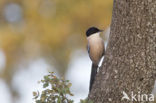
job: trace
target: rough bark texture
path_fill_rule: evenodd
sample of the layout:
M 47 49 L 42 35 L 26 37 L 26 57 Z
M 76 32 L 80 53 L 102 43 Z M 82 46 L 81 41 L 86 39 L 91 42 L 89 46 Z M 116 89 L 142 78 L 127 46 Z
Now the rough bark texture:
M 105 57 L 101 68 L 96 77 L 96 79 L 93 85 L 93 88 L 89 95 L 89 99 L 93 100 L 96 103 L 132 103 L 131 101 L 125 100 L 121 101 L 122 95 L 123 97 L 122 91 L 125 91 L 129 96 L 133 90 L 134 94 L 143 94 L 151 94 L 154 84 L 156 76 L 156 0 L 114 0 L 113 12 L 110 36 L 107 48 Z M 140 103 L 142 102 L 137 102 Z

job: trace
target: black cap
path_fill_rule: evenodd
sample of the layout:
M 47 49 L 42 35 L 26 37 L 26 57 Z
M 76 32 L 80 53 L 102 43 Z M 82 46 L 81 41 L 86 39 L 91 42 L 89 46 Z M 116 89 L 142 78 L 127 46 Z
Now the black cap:
M 99 30 L 99 29 L 95 27 L 91 27 L 86 31 L 86 35 L 87 37 L 95 33 L 103 31 L 104 30 Z

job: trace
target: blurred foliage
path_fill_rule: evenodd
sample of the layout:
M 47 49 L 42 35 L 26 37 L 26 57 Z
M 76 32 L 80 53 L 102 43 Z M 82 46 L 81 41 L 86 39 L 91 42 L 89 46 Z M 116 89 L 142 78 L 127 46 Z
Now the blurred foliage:
M 66 0 L 68 1 L 62 0 L 37 0 L 32 1 L 24 0 L 15 0 L 11 2 L 10 0 L 0 0 L 0 8 L 1 6 L 0 14 L 1 12 L 0 21 L 0 47 L 4 51 L 7 58 L 7 64 L 6 69 L 8 67 L 12 67 L 21 61 L 22 58 L 24 61 L 41 56 L 45 57 L 49 63 L 54 63 L 51 65 L 55 65 L 57 69 L 61 68 L 66 69 L 70 56 L 71 52 L 73 49 L 81 47 L 85 41 L 85 30 L 90 26 L 96 25 L 100 28 L 105 28 L 110 24 L 112 7 L 112 0 L 97 0 L 99 1 L 91 0 Z M 10 4 L 15 4 L 19 6 L 22 12 L 22 13 L 18 15 L 22 15 L 20 19 L 14 22 L 9 22 L 4 15 L 3 16 L 5 7 Z
M 62 78 L 60 79 L 55 76 L 53 72 L 50 72 L 49 75 L 44 76 L 44 78 L 45 79 L 41 80 L 42 85 L 43 83 L 43 88 L 46 90 L 43 90 L 41 94 L 38 92 L 33 92 L 33 95 L 36 103 L 73 103 L 74 101 L 70 99 L 68 99 L 69 96 L 73 96 L 73 95 L 70 90 L 70 88 L 72 84 L 68 82 L 70 81 L 69 80 L 65 80 Z M 90 101 L 86 99 L 87 100 L 80 100 L 80 103 L 94 103 Z
M 54 0 L 0 0 L 0 49 L 5 53 L 6 59 L 6 65 L 4 70 L 0 72 L 0 77 L 4 79 L 8 84 L 10 90 L 12 90 L 11 83 L 13 77 L 15 72 L 19 69 L 19 65 L 26 65 L 32 60 L 38 58 L 44 58 L 46 61 L 57 69 L 63 76 L 68 66 L 68 63 L 70 59 L 70 56 L 73 50 L 87 47 L 83 45 L 86 43 L 85 35 L 85 31 L 88 27 L 92 26 L 96 26 L 102 29 L 106 28 L 110 23 L 112 11 L 113 0 Z

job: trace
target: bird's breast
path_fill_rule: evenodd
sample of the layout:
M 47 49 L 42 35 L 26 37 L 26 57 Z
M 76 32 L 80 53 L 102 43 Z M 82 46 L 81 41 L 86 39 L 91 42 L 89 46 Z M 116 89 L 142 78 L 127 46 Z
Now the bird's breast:
M 89 44 L 90 54 L 89 55 L 93 63 L 94 62 L 96 64 L 98 64 L 102 57 L 104 52 L 104 44 L 103 40 L 99 37 L 100 38 L 92 38 L 88 40 Z

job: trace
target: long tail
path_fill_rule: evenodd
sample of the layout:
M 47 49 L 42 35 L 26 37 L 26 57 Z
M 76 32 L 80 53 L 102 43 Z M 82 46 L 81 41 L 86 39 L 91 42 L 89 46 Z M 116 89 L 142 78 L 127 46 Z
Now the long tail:
M 89 91 L 91 91 L 93 83 L 94 83 L 95 75 L 96 77 L 98 65 L 92 63 L 91 74 L 90 80 L 90 84 Z

